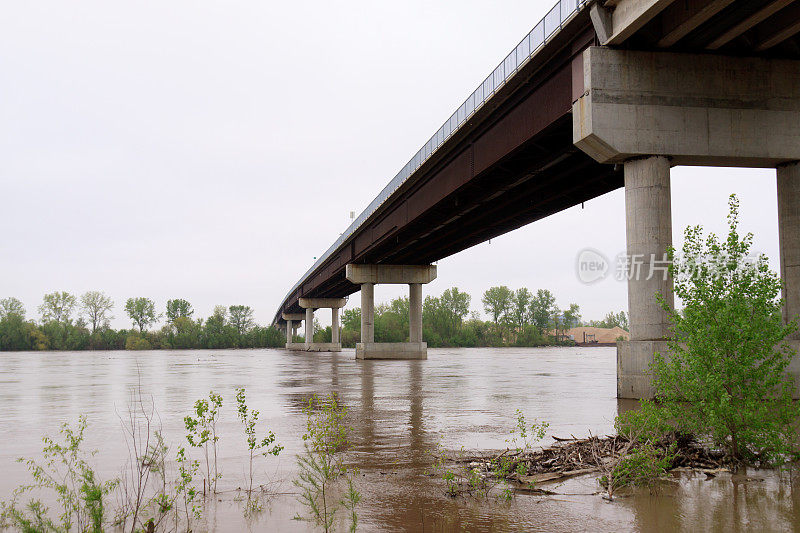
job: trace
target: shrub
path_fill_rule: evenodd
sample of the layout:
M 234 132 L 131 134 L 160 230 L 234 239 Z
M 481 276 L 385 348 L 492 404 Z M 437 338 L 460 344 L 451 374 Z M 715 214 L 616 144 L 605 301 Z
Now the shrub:
M 675 293 L 686 306 L 681 312 L 672 311 L 660 295 L 661 305 L 670 313 L 673 329 L 669 358 L 657 353 L 653 369 L 655 385 L 661 402 L 660 419 L 680 431 L 708 437 L 735 462 L 780 463 L 787 455 L 796 455 L 794 423 L 800 415 L 800 406 L 792 401 L 793 381 L 785 374 L 794 352 L 782 341 L 798 328 L 795 320 L 784 326 L 781 317 L 781 280 L 769 267 L 767 257 L 749 258 L 753 235 L 740 236 L 738 232 L 738 201 L 735 195 L 730 195 L 727 238 L 722 242 L 712 233 L 704 241 L 701 226 L 686 228 L 682 257 L 677 257 L 674 249 L 670 250 L 670 271 L 675 281 Z

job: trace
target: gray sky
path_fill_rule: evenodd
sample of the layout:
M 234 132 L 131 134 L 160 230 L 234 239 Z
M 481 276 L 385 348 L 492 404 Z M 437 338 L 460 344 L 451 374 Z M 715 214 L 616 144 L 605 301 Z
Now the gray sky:
M 360 211 L 552 5 L 555 0 L 499 1 L 314 2 L 192 1 L 111 2 L 100 0 L 8 2 L 0 19 L 0 197 L 0 297 L 17 296 L 33 316 L 44 292 L 103 290 L 117 302 L 115 327 L 129 326 L 122 307 L 129 296 L 151 296 L 162 310 L 167 299 L 181 297 L 192 302 L 199 316 L 207 316 L 215 304 L 253 306 L 258 322 L 268 322 L 287 290 L 349 224 L 348 211 Z M 480 310 L 480 294 L 492 284 L 552 289 L 561 305 L 577 302 L 588 320 L 627 307 L 626 284 L 610 279 L 586 287 L 575 275 L 575 258 L 583 247 L 595 248 L 612 258 L 624 250 L 624 196 L 620 190 L 439 262 L 439 278 L 424 290 L 433 295 L 455 285 L 473 295 L 472 309 Z M 756 232 L 756 247 L 769 255 L 777 268 L 777 225 L 775 179 L 773 170 L 677 168 L 673 170 L 673 229 L 677 245 L 685 225 L 699 223 L 714 231 L 724 231 L 727 195 L 736 191 L 742 200 L 743 229 Z M 378 286 L 375 295 L 381 301 L 405 292 L 402 287 Z

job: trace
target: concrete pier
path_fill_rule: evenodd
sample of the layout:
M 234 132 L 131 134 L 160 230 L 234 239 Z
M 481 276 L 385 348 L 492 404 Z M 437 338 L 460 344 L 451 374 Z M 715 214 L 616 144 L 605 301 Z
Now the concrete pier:
M 306 309 L 306 322 L 312 324 L 311 329 L 307 328 L 307 333 L 305 349 L 308 351 L 325 352 L 337 352 L 341 351 L 341 345 L 339 339 L 339 309 L 346 304 L 346 298 L 299 298 L 299 306 Z M 327 308 L 331 309 L 332 322 L 331 329 L 332 337 L 331 342 L 325 343 L 318 343 L 313 341 L 313 314 L 315 309 L 320 309 Z M 311 331 L 310 337 L 308 331 Z
M 301 313 L 283 313 L 282 317 L 286 322 L 287 328 L 286 326 L 287 339 L 285 347 L 286 349 L 296 351 L 305 350 L 305 343 L 294 343 L 293 339 L 297 334 L 298 323 L 303 321 L 305 319 L 305 315 Z
M 628 293 L 630 332 L 630 340 L 618 343 L 617 365 L 618 383 L 618 396 L 640 398 L 653 396 L 652 377 L 649 372 L 656 352 L 663 353 L 668 349 L 665 340 L 669 335 L 669 317 L 658 301 L 656 295 L 661 294 L 672 308 L 673 303 L 672 280 L 667 271 L 668 266 L 666 252 L 672 241 L 670 172 L 670 160 L 662 155 L 626 161 L 624 166 L 628 275 Z
M 785 323 L 794 320 L 800 321 L 800 162 L 793 162 L 777 167 L 777 184 L 780 260 L 780 273 L 784 285 L 782 296 L 784 301 L 783 316 Z M 800 332 L 795 332 L 787 342 L 796 354 L 789 366 L 788 372 L 793 376 L 795 383 L 795 399 L 800 398 Z
M 332 336 L 331 340 L 332 344 L 336 345 L 340 345 L 339 333 L 340 329 L 339 316 L 339 308 L 331 308 L 332 319 L 331 326 L 331 332 Z
M 626 220 L 627 254 L 629 263 L 628 284 L 628 297 L 630 316 L 630 341 L 663 339 L 669 336 L 669 317 L 657 300 L 655 295 L 662 294 L 671 307 L 673 302 L 672 279 L 668 275 L 667 250 L 672 244 L 670 181 L 670 163 L 668 158 L 659 156 L 627 161 L 624 165 Z
M 361 283 L 361 343 L 374 343 L 374 283 Z
M 286 343 L 287 345 L 292 343 L 293 342 L 293 338 L 292 336 L 294 328 L 293 327 L 293 321 L 291 320 L 287 320 L 286 323 Z
M 576 146 L 601 163 L 624 163 L 628 262 L 630 267 L 628 290 L 631 341 L 617 343 L 618 398 L 648 398 L 654 394 L 650 369 L 656 352 L 668 356 L 669 319 L 654 297 L 658 292 L 672 305 L 672 281 L 664 276 L 664 252 L 671 242 L 669 165 L 777 167 L 781 254 L 781 274 L 784 281 L 785 319 L 800 315 L 800 172 L 796 163 L 800 158 L 800 61 L 615 49 L 593 46 L 583 53 L 583 71 L 573 76 L 573 93 L 579 95 L 573 106 L 573 140 Z M 595 9 L 594 24 L 608 34 L 617 34 L 624 25 L 623 12 L 603 13 Z M 789 368 L 800 386 L 800 354 Z
M 428 283 L 437 277 L 436 266 L 432 265 L 372 265 L 348 264 L 346 268 L 346 279 L 361 286 L 361 342 L 356 345 L 356 359 L 427 359 L 427 344 L 422 341 L 422 284 Z M 374 343 L 374 284 L 409 284 L 409 343 Z
M 422 293 L 422 284 L 418 283 L 409 284 L 409 343 L 422 343 L 422 306 L 423 302 Z
M 782 297 L 784 301 L 783 315 L 785 323 L 791 320 L 800 320 L 800 161 L 777 167 L 777 184 L 780 260 L 781 277 L 784 284 Z M 793 339 L 800 339 L 800 333 L 795 333 Z
M 306 350 L 309 350 L 313 342 L 314 332 L 314 308 L 307 308 L 305 311 L 306 318 L 305 319 L 305 346 Z

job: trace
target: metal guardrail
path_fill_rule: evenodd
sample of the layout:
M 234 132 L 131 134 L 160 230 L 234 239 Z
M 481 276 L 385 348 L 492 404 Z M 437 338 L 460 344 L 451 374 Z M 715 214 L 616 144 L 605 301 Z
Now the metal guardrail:
M 281 305 L 282 306 L 301 284 L 341 246 L 348 238 L 352 236 L 371 215 L 432 155 L 478 110 L 532 57 L 562 28 L 565 22 L 571 18 L 592 0 L 560 0 L 505 58 L 422 147 L 366 208 L 287 293 Z

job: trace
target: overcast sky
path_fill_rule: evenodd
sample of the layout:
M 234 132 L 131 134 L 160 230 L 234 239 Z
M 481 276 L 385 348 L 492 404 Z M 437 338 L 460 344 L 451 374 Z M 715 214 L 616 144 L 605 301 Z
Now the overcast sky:
M 126 297 L 151 296 L 162 310 L 167 299 L 181 297 L 192 302 L 199 316 L 208 316 L 215 304 L 253 306 L 258 322 L 269 322 L 287 290 L 349 224 L 349 210 L 360 212 L 463 100 L 549 9 L 554 0 L 401 2 L 109 1 L 42 1 L 6 2 L 0 24 L 0 295 L 22 299 L 33 318 L 44 292 L 103 290 L 116 301 L 114 327 L 129 326 L 123 308 Z M 574 260 L 582 248 L 592 247 L 612 258 L 625 249 L 623 190 L 619 190 L 439 262 L 439 278 L 424 291 L 436 295 L 453 285 L 473 295 L 472 308 L 481 311 L 480 294 L 491 285 L 552 289 L 560 305 L 579 303 L 587 320 L 627 306 L 627 286 L 612 277 L 588 287 L 577 279 Z M 716 231 L 724 231 L 727 196 L 733 191 L 741 196 L 743 228 L 756 233 L 756 246 L 777 264 L 776 184 L 773 170 L 677 168 L 673 170 L 673 231 L 677 245 L 685 225 L 700 223 Z M 375 298 L 384 300 L 405 292 L 403 287 L 378 286 Z

